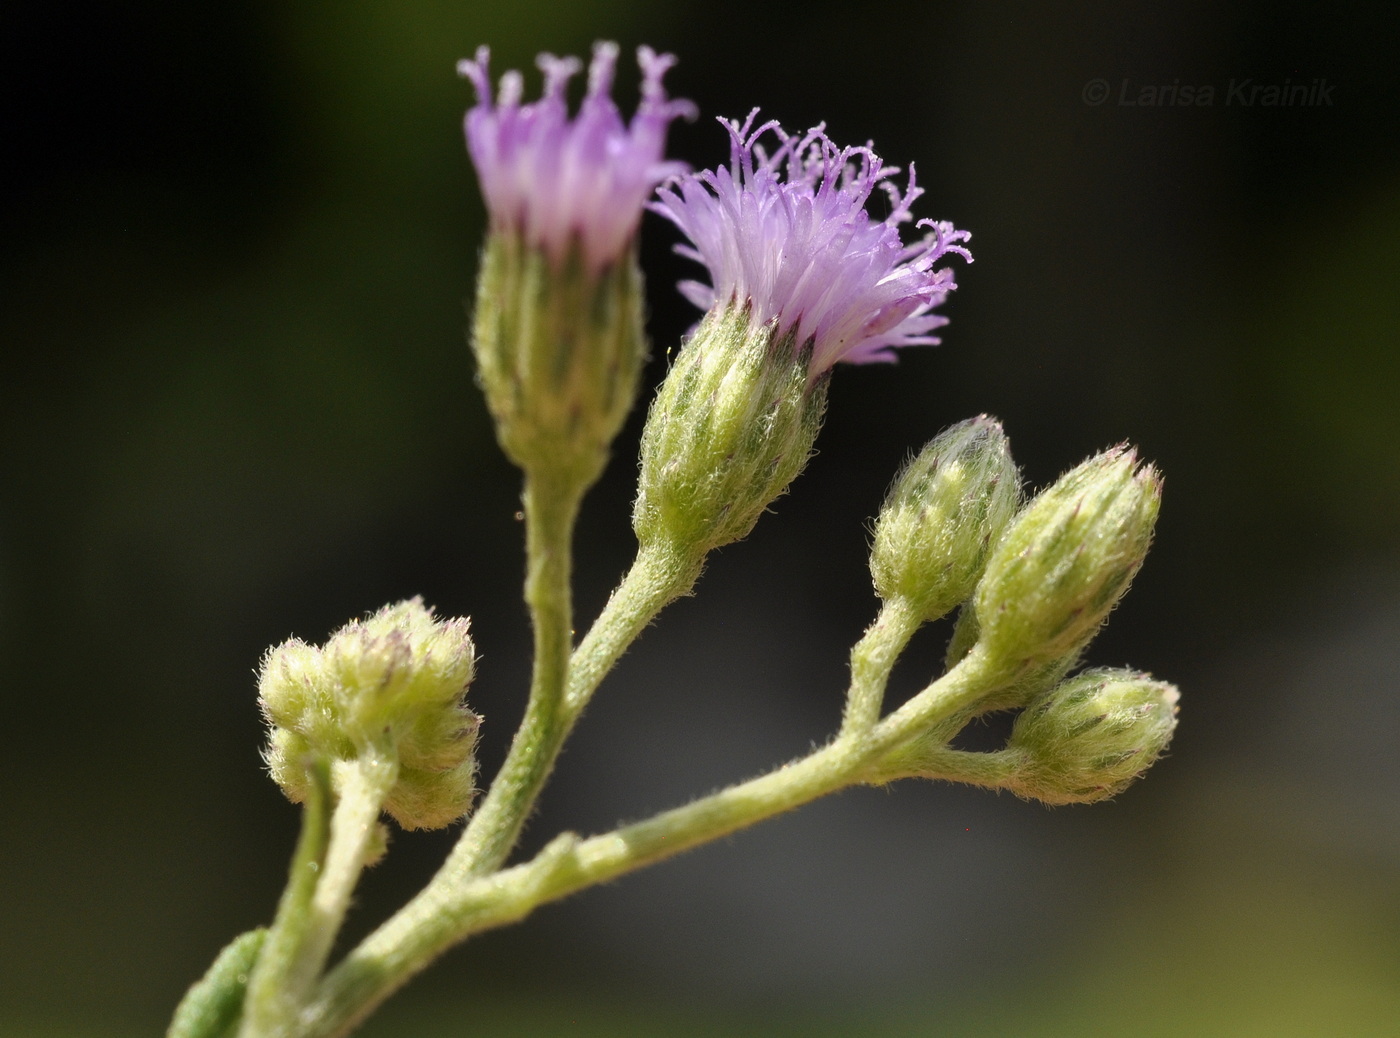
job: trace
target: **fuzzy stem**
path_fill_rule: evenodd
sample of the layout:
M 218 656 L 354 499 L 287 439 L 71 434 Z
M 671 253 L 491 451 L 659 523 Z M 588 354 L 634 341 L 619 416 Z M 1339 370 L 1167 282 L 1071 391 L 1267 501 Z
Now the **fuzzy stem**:
M 490 789 L 438 875 L 459 882 L 470 876 L 494 871 L 507 859 L 546 781 L 571 724 L 562 708 L 572 644 L 571 544 L 574 525 L 584 489 L 548 473 L 527 473 L 523 497 L 526 526 L 527 576 L 524 590 L 534 629 L 534 661 L 529 702 L 507 756 Z
M 913 777 L 962 783 L 989 789 L 1011 789 L 1015 778 L 1025 761 L 1025 754 L 1009 749 L 992 752 L 977 752 L 957 750 L 946 745 L 920 740 L 915 748 L 897 750 L 882 760 L 877 781 L 891 782 L 901 778 Z
M 689 592 L 700 575 L 704 558 L 669 544 L 652 542 L 642 546 L 631 568 L 573 655 L 571 662 L 565 704 L 571 719 L 578 716 L 603 678 L 642 631 L 666 605 Z
M 307 935 L 296 959 L 285 968 L 284 988 L 299 1001 L 304 1000 L 324 969 L 334 940 L 343 923 L 353 891 L 364 869 L 368 850 L 383 804 L 398 777 L 398 762 L 392 755 L 367 748 L 362 756 L 345 764 L 339 774 L 338 801 L 331 819 L 330 841 L 309 911 Z
M 847 697 L 842 734 L 867 731 L 878 722 L 889 677 L 897 659 L 922 623 L 922 617 L 905 598 L 895 597 L 884 602 L 878 616 L 851 652 L 851 682 Z
M 294 1018 L 298 1004 L 285 982 L 307 938 L 311 922 L 311 907 L 330 837 L 330 783 L 328 762 L 319 759 L 311 767 L 306 800 L 303 807 L 302 826 L 289 871 L 288 883 L 282 895 L 276 916 L 249 979 L 239 1034 L 240 1038 L 278 1033 Z
M 296 905 L 288 915 L 289 923 L 278 940 L 281 912 L 250 987 L 247 1011 L 239 1038 L 266 1038 L 294 1034 L 293 1022 L 324 970 L 334 940 L 343 922 L 354 887 L 364 869 L 366 854 L 382 804 L 398 776 L 397 760 L 367 748 L 364 756 L 337 766 L 338 800 L 329 821 L 329 841 L 319 856 L 306 867 L 301 881 L 314 886 L 308 900 L 300 889 Z
M 868 731 L 847 733 L 809 756 L 767 774 L 606 835 L 578 842 L 566 833 L 532 861 L 492 875 L 455 879 L 442 872 L 397 914 L 372 934 L 326 977 L 303 1016 L 303 1038 L 339 1038 L 406 981 L 451 946 L 473 934 L 519 920 L 536 907 L 736 831 L 848 785 L 881 780 L 880 759 L 929 724 L 992 689 L 998 675 L 976 651 L 894 714 Z
M 1004 687 L 1017 676 L 1018 669 L 987 653 L 979 642 L 939 679 L 916 695 L 877 724 L 870 732 L 868 743 L 872 748 L 886 753 L 900 743 L 930 730 L 940 722 Z M 968 680 L 966 675 L 976 675 L 976 680 Z M 963 679 L 956 681 L 949 680 L 961 675 Z

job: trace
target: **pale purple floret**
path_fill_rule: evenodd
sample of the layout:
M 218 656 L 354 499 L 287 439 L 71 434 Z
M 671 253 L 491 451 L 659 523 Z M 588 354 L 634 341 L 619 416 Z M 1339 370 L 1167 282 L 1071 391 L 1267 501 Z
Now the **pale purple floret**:
M 695 117 L 691 102 L 667 98 L 661 79 L 676 59 L 641 46 L 636 54 L 642 73 L 641 100 L 629 127 L 625 125 L 610 94 L 618 52 L 616 43 L 597 43 L 588 73 L 588 90 L 576 117 L 570 120 L 566 95 L 568 81 L 582 69 L 580 60 L 543 54 L 536 61 L 545 78 L 541 99 L 522 105 L 523 78 L 516 70 L 504 73 L 494 105 L 488 68 L 489 48 L 479 47 L 475 59 L 459 62 L 458 73 L 473 82 L 479 101 L 465 116 L 465 134 L 494 230 L 520 233 L 529 245 L 542 249 L 555 264 L 562 264 L 572 244 L 579 243 L 588 270 L 594 275 L 620 258 L 633 240 L 644 205 L 658 183 L 685 170 L 684 165 L 662 160 L 668 126 L 677 116 Z
M 915 185 L 913 166 L 903 192 L 888 179 L 900 170 L 885 165 L 869 146 L 837 148 L 819 125 L 801 137 L 788 135 L 774 120 L 755 127 L 756 109 L 743 123 L 721 120 L 731 136 L 730 167 L 676 176 L 661 188 L 651 208 L 674 222 L 693 243 L 676 251 L 708 268 L 713 285 L 690 281 L 678 286 L 688 299 L 706 311 L 716 303 L 752 307 L 752 320 L 774 324 L 779 335 L 794 331 L 798 342 L 812 346 L 811 372 L 815 378 L 838 362 L 891 361 L 897 347 L 940 342 L 929 333 L 948 321 L 932 312 L 956 286 L 952 271 L 934 264 L 950 252 L 971 261 L 970 252 L 959 244 L 971 236 L 947 223 L 920 219 L 916 226 L 927 232 L 908 246 L 901 240 L 900 225 L 913 219 L 909 206 L 923 191 Z M 888 195 L 891 213 L 881 221 L 870 217 L 864 206 L 877 186 Z M 759 141 L 771 132 L 777 145 L 770 155 Z

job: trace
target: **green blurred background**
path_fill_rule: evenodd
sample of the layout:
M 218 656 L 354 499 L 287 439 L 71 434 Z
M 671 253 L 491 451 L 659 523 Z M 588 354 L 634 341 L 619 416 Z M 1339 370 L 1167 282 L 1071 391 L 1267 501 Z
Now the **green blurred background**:
M 411 594 L 473 620 L 483 658 L 472 702 L 486 717 L 483 768 L 491 774 L 523 705 L 528 630 L 521 604 L 517 478 L 495 449 L 463 338 L 483 217 L 458 125 L 471 96 L 452 63 L 489 41 L 498 70 L 609 38 L 678 52 L 672 86 L 706 114 L 674 134 L 674 152 L 699 167 L 722 160 L 725 140 L 710 116 L 764 112 L 919 165 L 922 215 L 952 220 L 975 235 L 942 348 L 907 352 L 897 366 L 839 371 L 818 458 L 750 540 L 715 557 L 696 597 L 675 605 L 622 663 L 569 748 L 526 844 L 566 827 L 597 832 L 798 755 L 835 728 L 847 649 L 872 614 L 864 527 L 901 459 L 945 425 L 984 410 L 1002 417 L 1029 478 L 1041 484 L 1094 449 L 1130 438 L 1168 475 L 1158 546 L 1092 659 L 1146 668 L 1183 686 L 1182 726 L 1170 758 L 1114 804 L 1054 811 L 972 790 L 919 785 L 851 792 L 573 900 L 458 949 L 384 1009 L 364 1034 L 725 1036 L 1392 1035 L 1400 1032 L 1400 290 L 1400 26 L 1387 3 L 868 4 L 589 0 L 585 2 L 10 0 L 0 17 L 4 181 L 0 327 L 0 605 L 6 822 L 0 841 L 0 1034 L 68 1037 L 159 1034 L 177 998 L 227 939 L 271 916 L 297 819 L 261 770 L 253 671 L 265 646 L 294 634 L 318 641 L 345 619 Z M 636 419 L 582 519 L 577 601 L 591 617 L 627 562 Z M 349 932 L 362 935 L 426 880 L 449 846 L 448 834 L 407 834 L 366 881 Z M 643 232 L 654 340 L 649 385 L 694 316 L 676 294 L 672 230 L 649 216 Z M 1229 80 L 1333 84 L 1332 105 L 1270 109 L 1225 103 Z M 1211 108 L 1119 105 L 1123 83 L 1216 86 Z M 947 631 L 928 631 L 895 675 L 900 694 L 927 678 Z M 1088 106 L 1081 93 L 1097 77 L 1111 84 L 1107 103 Z M 626 66 L 618 92 L 630 111 L 636 78 Z

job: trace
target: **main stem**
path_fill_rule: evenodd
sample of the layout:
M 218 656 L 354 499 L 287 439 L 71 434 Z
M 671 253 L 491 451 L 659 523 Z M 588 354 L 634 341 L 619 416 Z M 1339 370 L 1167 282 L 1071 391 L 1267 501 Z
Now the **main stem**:
M 529 702 L 506 759 L 479 808 L 434 881 L 461 882 L 467 877 L 496 871 L 511 852 L 547 778 L 571 725 L 562 708 L 572 645 L 571 540 L 583 490 L 548 473 L 527 473 L 523 495 L 526 530 L 527 573 L 524 591 L 534 631 L 534 659 Z
M 455 891 L 438 890 L 431 900 L 421 895 L 366 940 L 326 977 L 318 997 L 302 1018 L 304 1038 L 340 1038 L 402 984 L 448 948 L 469 935 L 517 921 L 539 905 L 676 854 L 806 802 L 849 783 L 852 771 L 859 762 L 850 740 L 831 744 L 816 754 L 761 777 L 632 826 L 578 843 L 568 836 L 549 846 L 534 860 L 493 875 L 476 877 Z

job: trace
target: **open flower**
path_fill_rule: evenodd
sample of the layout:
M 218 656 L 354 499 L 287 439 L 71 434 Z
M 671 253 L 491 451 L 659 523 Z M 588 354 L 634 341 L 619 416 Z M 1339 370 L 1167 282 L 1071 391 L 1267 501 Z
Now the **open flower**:
M 493 104 L 486 47 L 457 67 L 475 86 L 479 102 L 465 116 L 466 137 L 491 220 L 481 258 L 472 339 L 479 375 L 503 450 L 522 468 L 580 491 L 593 483 L 606 462 L 609 446 L 635 400 L 645 351 L 642 282 L 633 245 L 642 211 L 656 185 L 685 167 L 662 158 L 670 122 L 695 110 L 689 102 L 667 98 L 661 80 L 675 59 L 640 47 L 641 101 L 629 125 L 624 123 L 610 95 L 618 52 L 616 44 L 598 43 L 589 71 L 587 91 L 576 116 L 571 119 L 566 96 L 569 81 L 582 67 L 577 58 L 538 57 L 545 85 L 540 100 L 522 105 L 523 79 L 517 71 L 505 73 Z
M 788 134 L 773 120 L 756 127 L 756 108 L 743 123 L 722 120 L 731 138 L 730 167 L 677 176 L 659 190 L 653 209 L 676 224 L 694 244 L 676 250 L 709 269 L 712 285 L 689 281 L 679 285 L 683 294 L 703 310 L 719 304 L 748 308 L 751 321 L 772 326 L 777 337 L 793 334 L 801 347 L 811 347 L 810 374 L 815 379 L 839 362 L 893 361 L 895 347 L 939 342 L 930 332 L 948 322 L 932 312 L 956 286 L 951 270 L 934 266 L 947 253 L 973 258 L 960 243 L 971 236 L 948 223 L 920 220 L 916 226 L 926 231 L 920 240 L 905 245 L 899 226 L 913 219 L 909 205 L 923 193 L 916 185 L 912 166 L 903 192 L 889 179 L 900 170 L 884 164 L 869 146 L 838 148 L 819 126 L 799 137 Z M 873 219 L 864 207 L 877 186 L 888 195 L 891 211 L 884 220 Z M 769 154 L 760 141 L 770 132 L 778 144 Z
M 580 245 L 586 266 L 594 275 L 620 258 L 634 237 L 643 207 L 657 184 L 684 169 L 681 164 L 662 161 L 668 125 L 678 116 L 694 117 L 695 109 L 688 101 L 667 98 L 661 80 L 675 59 L 642 46 L 636 54 L 642 73 L 641 100 L 630 126 L 624 123 L 610 95 L 618 52 L 616 43 L 598 42 L 589 68 L 587 93 L 575 118 L 570 120 L 566 95 L 568 81 L 583 68 L 579 59 L 542 54 L 536 62 L 544 75 L 543 96 L 535 103 L 522 104 L 523 77 L 514 70 L 501 76 L 498 98 L 493 105 L 488 67 L 489 48 L 479 47 L 475 59 L 459 62 L 458 72 L 474 84 L 479 102 L 465 116 L 467 147 L 477 170 L 494 231 L 519 233 L 530 246 L 543 250 L 556 265 L 563 265 L 572 244 Z

